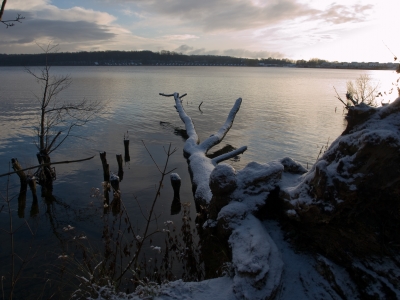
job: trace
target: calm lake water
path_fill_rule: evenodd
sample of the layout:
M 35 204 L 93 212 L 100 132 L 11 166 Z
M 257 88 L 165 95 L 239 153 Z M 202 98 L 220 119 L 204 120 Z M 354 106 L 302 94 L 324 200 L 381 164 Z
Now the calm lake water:
M 192 117 L 201 141 L 218 130 L 225 120 L 235 100 L 239 97 L 243 98 L 242 106 L 228 135 L 216 150 L 228 144 L 237 147 L 248 145 L 248 150 L 238 158 L 227 162 L 239 170 L 252 161 L 267 162 L 289 156 L 306 166 L 314 163 L 322 146 L 332 142 L 345 128 L 342 104 L 335 98 L 334 85 L 343 98 L 346 90 L 346 81 L 355 79 L 362 73 L 368 73 L 375 82 L 380 82 L 383 90 L 394 81 L 395 75 L 392 71 L 339 70 L 319 69 L 225 67 L 55 67 L 50 71 L 55 75 L 71 75 L 73 84 L 59 96 L 67 102 L 84 99 L 102 102 L 105 113 L 75 132 L 76 137 L 68 139 L 52 156 L 52 161 L 72 160 L 96 155 L 94 159 L 81 163 L 56 166 L 57 174 L 53 193 L 58 202 L 50 206 L 39 199 L 39 215 L 33 218 L 29 217 L 31 197 L 28 191 L 25 217 L 35 227 L 35 247 L 39 245 L 42 252 L 56 256 L 69 251 L 68 242 L 71 237 L 65 234 L 62 228 L 68 225 L 75 226 L 77 233 L 84 234 L 94 240 L 101 240 L 101 229 L 102 201 L 90 196 L 92 188 L 100 188 L 103 177 L 99 151 L 106 151 L 111 171 L 117 172 L 116 154 L 123 153 L 123 136 L 129 131 L 131 161 L 124 165 L 125 174 L 121 184 L 122 198 L 132 220 L 139 229 L 145 221 L 139 209 L 149 209 L 160 175 L 143 145 L 142 140 L 160 166 L 165 162 L 164 148 L 170 144 L 178 150 L 170 159 L 169 169 L 175 169 L 182 179 L 181 202 L 193 202 L 189 173 L 182 151 L 184 139 L 175 133 L 176 128 L 184 128 L 174 107 L 173 98 L 160 97 L 158 93 L 188 93 L 183 102 L 186 112 Z M 38 103 L 34 95 L 40 95 L 39 87 L 33 77 L 24 72 L 23 68 L 4 68 L 0 69 L 0 173 L 8 173 L 10 158 L 17 157 L 23 167 L 36 166 L 35 135 L 32 127 L 37 123 Z M 10 266 L 10 255 L 8 227 L 9 217 L 5 205 L 1 211 L 0 275 L 7 274 Z M 24 222 L 16 214 L 19 183 L 17 175 L 12 175 L 7 186 L 7 177 L 0 178 L 1 208 L 7 195 L 12 201 L 14 229 Z M 167 220 L 173 220 L 179 227 L 182 215 L 170 215 L 173 192 L 167 177 L 156 210 L 159 215 L 158 226 Z M 17 248 L 23 247 L 31 240 L 29 231 L 23 226 L 15 235 Z M 25 270 L 30 276 L 39 276 L 35 265 L 30 264 Z M 192 204 L 191 214 L 194 220 L 195 210 Z M 198 106 L 203 101 L 200 112 Z

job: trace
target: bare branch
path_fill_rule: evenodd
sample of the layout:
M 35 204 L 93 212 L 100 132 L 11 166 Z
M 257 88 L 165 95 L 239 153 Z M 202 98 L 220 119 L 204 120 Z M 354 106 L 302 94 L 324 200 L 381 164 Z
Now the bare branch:
M 166 97 L 172 97 L 175 95 L 173 94 L 169 94 L 159 93 L 159 95 Z
M 160 173 L 162 174 L 162 172 L 159 167 L 157 163 L 155 161 L 153 157 L 147 147 L 143 140 L 141 140 L 146 150 L 153 162 Z
M 34 71 L 28 68 L 24 68 L 26 72 L 34 77 L 41 87 L 41 96 L 35 96 L 39 103 L 39 124 L 36 129 L 36 133 L 38 137 L 38 147 L 39 151 L 45 151 L 48 155 L 59 147 L 71 134 L 71 130 L 76 127 L 83 126 L 102 110 L 103 106 L 97 101 L 90 102 L 85 99 L 76 103 L 60 103 L 58 96 L 61 92 L 68 88 L 72 82 L 72 80 L 69 75 L 50 75 L 51 66 L 48 62 L 48 54 L 57 52 L 58 45 L 54 45 L 50 43 L 45 46 L 37 45 L 45 53 L 46 63 L 39 71 Z M 60 137 L 65 134 L 62 139 Z
M 203 113 L 201 109 L 202 108 L 200 108 L 203 103 L 203 101 L 199 104 L 198 108 L 201 113 Z
M 240 108 L 242 102 L 242 98 L 238 98 L 236 101 L 229 114 L 226 121 L 216 134 L 212 135 L 203 142 L 200 144 L 200 148 L 204 150 L 206 152 L 214 146 L 220 143 L 223 139 L 229 130 L 232 126 L 235 117 Z
M 61 164 L 66 164 L 71 163 L 80 162 L 92 159 L 95 156 L 92 156 L 87 158 L 76 160 L 70 161 L 66 161 L 56 162 L 46 163 L 38 165 L 20 170 L 18 171 L 24 171 L 39 168 L 37 167 L 42 167 L 47 166 Z M 17 171 L 13 172 L 11 172 L 3 174 L 0 175 L 0 177 L 2 177 L 17 173 Z
M 11 20 L 2 20 L 5 9 L 5 8 L 7 1 L 8 0 L 3 0 L 0 10 L 0 22 L 7 26 L 6 27 L 6 28 L 11 27 L 15 25 L 14 22 L 18 22 L 21 23 L 20 19 L 21 20 L 26 18 L 24 17 L 19 14 L 18 14 L 16 18 Z
M 336 97 L 337 99 L 343 103 L 346 109 L 348 109 L 348 105 L 342 100 L 335 87 L 334 85 L 333 87 L 335 91 L 337 96 Z
M 194 193 L 194 197 L 196 202 L 196 206 L 206 206 L 211 201 L 212 195 L 209 185 L 210 174 L 218 162 L 228 159 L 244 152 L 248 147 L 242 147 L 230 153 L 216 157 L 213 160 L 206 156 L 206 152 L 211 148 L 217 144 L 220 143 L 231 127 L 235 117 L 241 105 L 242 99 L 238 98 L 230 112 L 224 125 L 220 128 L 218 132 L 207 139 L 199 145 L 199 140 L 191 118 L 186 113 L 182 105 L 182 101 L 178 93 L 174 93 L 175 107 L 182 121 L 184 122 L 187 133 L 189 137 L 186 141 L 184 147 L 184 154 L 187 159 L 192 176 L 191 176 Z M 160 93 L 161 96 L 171 97 L 173 94 L 164 94 Z
M 181 119 L 185 125 L 187 133 L 189 137 L 186 142 L 185 144 L 184 151 L 188 153 L 187 147 L 191 147 L 196 145 L 199 143 L 199 139 L 197 134 L 192 120 L 186 113 L 182 105 L 181 99 L 179 97 L 179 93 L 174 93 L 173 96 L 174 96 L 176 109 Z M 170 97 L 170 95 L 167 95 L 163 94 L 163 96 Z
M 212 163 L 216 166 L 219 163 L 223 161 L 227 160 L 236 156 L 240 154 L 242 154 L 247 150 L 247 146 L 243 146 L 238 149 L 236 149 L 227 153 L 223 154 L 212 159 Z
M 4 15 L 5 6 L 7 2 L 7 0 L 3 0 L 0 11 L 0 21 L 2 21 L 3 13 Z

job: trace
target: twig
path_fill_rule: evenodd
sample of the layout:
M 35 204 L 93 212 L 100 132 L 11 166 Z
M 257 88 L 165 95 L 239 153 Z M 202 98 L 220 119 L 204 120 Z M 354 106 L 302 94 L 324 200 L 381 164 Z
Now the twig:
M 154 159 L 147 147 L 143 140 L 140 141 L 143 143 L 143 144 L 146 150 L 153 162 L 160 173 L 162 173 L 162 172 L 157 164 Z
M 77 160 L 69 161 L 54 162 L 46 163 L 23 169 L 18 171 L 10 172 L 3 174 L 0 175 L 0 177 L 2 177 L 17 173 L 17 172 L 24 171 L 37 168 L 51 165 L 62 164 L 66 164 L 71 163 L 80 162 L 92 159 L 95 156 L 93 156 L 86 158 Z
M 347 104 L 342 100 L 337 91 L 334 85 L 333 87 L 337 95 L 336 98 L 343 103 L 346 109 L 348 109 L 348 104 Z
M 175 149 L 171 151 L 171 144 L 170 144 L 168 149 L 167 156 L 164 166 L 163 171 L 158 170 L 161 172 L 161 178 L 159 182 L 157 191 L 154 198 L 151 208 L 149 212 L 149 217 L 147 220 L 146 227 L 142 238 L 139 242 L 136 252 L 134 256 L 126 266 L 124 270 L 122 271 L 120 275 L 115 281 L 117 281 L 118 283 L 134 263 L 134 269 L 138 268 L 137 267 L 137 262 L 140 255 L 141 250 L 145 240 L 150 236 L 160 231 L 156 231 L 152 233 L 148 234 L 149 224 L 150 226 L 151 221 L 151 217 L 153 214 L 154 209 L 158 198 L 159 198 L 161 189 L 163 185 L 163 181 L 166 175 L 168 174 L 166 170 L 167 169 L 170 156 L 176 151 L 176 147 Z M 147 151 L 148 151 L 146 146 L 145 146 Z M 159 169 L 157 165 L 156 165 L 158 169 Z

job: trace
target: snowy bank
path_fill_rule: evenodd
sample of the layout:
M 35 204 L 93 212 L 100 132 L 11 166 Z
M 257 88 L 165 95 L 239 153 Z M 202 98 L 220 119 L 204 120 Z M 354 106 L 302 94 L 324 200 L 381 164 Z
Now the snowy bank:
M 227 164 L 217 164 L 236 152 L 211 160 L 204 155 L 210 148 L 220 142 L 232 125 L 234 117 L 240 107 L 241 99 L 237 101 L 226 122 L 219 132 L 200 144 L 193 123 L 182 107 L 177 93 L 168 96 L 174 96 L 177 111 L 186 126 L 189 137 L 184 150 L 192 175 L 196 201 L 200 201 L 198 221 L 203 253 L 210 251 L 216 246 L 223 247 L 229 259 L 225 276 L 198 282 L 187 282 L 177 281 L 155 286 L 140 286 L 135 293 L 117 295 L 105 287 L 96 289 L 111 299 L 136 299 L 140 296 L 157 299 L 400 299 L 400 258 L 398 254 L 400 242 L 400 111 L 400 98 L 391 104 L 380 108 L 375 108 L 359 105 L 349 109 L 347 129 L 331 145 L 309 172 L 289 157 L 263 164 L 252 162 L 239 172 Z M 204 260 L 210 275 L 214 270 L 209 265 L 221 257 L 209 257 L 210 261 Z

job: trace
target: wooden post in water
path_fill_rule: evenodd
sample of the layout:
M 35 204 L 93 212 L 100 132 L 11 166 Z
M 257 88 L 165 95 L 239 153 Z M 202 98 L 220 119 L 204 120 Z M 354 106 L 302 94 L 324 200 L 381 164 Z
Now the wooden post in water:
M 180 196 L 181 179 L 179 175 L 176 173 L 172 173 L 170 176 L 171 184 L 173 188 L 174 193 L 174 197 L 171 206 L 171 215 L 174 215 L 179 213 L 181 209 Z
M 27 179 L 29 187 L 31 191 L 33 199 L 31 208 L 30 215 L 31 217 L 36 215 L 39 213 L 39 209 L 37 195 L 36 183 L 36 179 L 35 176 L 29 175 L 27 175 Z
M 30 213 L 31 218 L 32 217 L 33 217 L 39 214 L 39 210 L 38 199 L 36 195 L 36 193 L 33 199 Z
M 27 183 L 27 179 L 26 175 L 22 169 L 23 169 L 16 158 L 12 158 L 14 159 L 11 159 L 12 165 L 13 170 L 16 172 L 19 177 L 20 181 L 20 192 L 18 198 L 18 216 L 19 218 L 23 218 L 25 217 L 24 210 L 25 212 L 26 202 Z
M 114 195 L 116 194 L 119 194 L 120 192 L 119 188 L 119 184 L 120 180 L 118 176 L 113 173 L 111 173 L 110 178 L 110 182 L 112 189 L 113 187 Z
M 36 178 L 34 176 L 30 175 L 28 175 L 27 178 L 28 183 L 33 196 L 35 197 L 36 195 Z
M 110 200 L 109 199 L 109 191 L 108 182 L 104 182 L 103 185 L 103 204 L 104 208 L 103 210 L 103 214 L 107 214 L 109 211 Z
M 180 174 L 175 173 L 171 173 L 173 174 L 170 174 L 171 184 L 173 188 L 174 192 L 174 199 L 180 199 L 180 195 L 181 179 L 179 175 Z
M 104 182 L 107 182 L 107 184 L 110 180 L 109 164 L 107 162 L 106 156 L 106 152 L 104 151 L 105 152 L 100 152 L 100 157 L 102 162 L 103 170 L 103 174 Z
M 118 165 L 118 173 L 119 181 L 122 181 L 123 179 L 123 173 L 124 175 L 123 167 L 123 163 L 122 154 L 117 154 L 116 157 Z
M 12 166 L 13 170 L 16 172 L 19 177 L 21 185 L 20 190 L 21 191 L 25 190 L 26 192 L 27 186 L 27 179 L 26 175 L 23 170 L 17 159 L 18 158 L 13 158 L 12 160 L 11 158 Z
M 131 160 L 131 158 L 129 154 L 129 138 L 124 136 L 124 140 L 125 156 L 125 162 L 127 162 Z
M 20 218 L 24 218 L 25 216 L 26 198 L 26 190 L 23 191 L 21 190 L 18 197 L 18 217 Z

